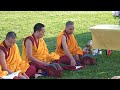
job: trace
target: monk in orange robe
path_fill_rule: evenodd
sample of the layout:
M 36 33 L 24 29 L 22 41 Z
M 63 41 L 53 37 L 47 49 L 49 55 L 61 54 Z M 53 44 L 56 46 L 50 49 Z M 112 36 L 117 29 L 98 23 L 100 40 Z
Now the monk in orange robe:
M 18 76 L 19 79 L 28 79 L 32 76 L 36 76 L 35 75 L 36 70 L 34 66 L 30 66 L 29 63 L 28 63 L 21 59 L 20 54 L 18 47 L 16 43 L 16 34 L 13 32 L 8 32 L 6 36 L 6 39 L 1 43 L 0 44 L 0 66 L 1 70 L 6 71 L 7 71 L 9 75 L 10 74 L 12 73 L 20 70 L 21 71 Z M 3 75 L 6 74 L 6 73 L 3 73 Z
M 65 63 L 66 64 L 70 64 L 71 66 L 75 66 L 76 65 L 76 61 L 80 60 L 80 56 L 84 55 L 83 54 L 83 52 L 81 48 L 79 47 L 77 42 L 73 34 L 74 28 L 74 23 L 72 21 L 68 21 L 67 23 L 66 21 L 66 26 L 65 30 L 60 33 L 57 38 L 57 43 L 55 52 L 59 55 L 60 55 L 60 61 Z
M 40 72 L 41 68 L 43 72 L 43 69 L 44 71 L 43 66 L 49 65 L 51 61 L 52 62 L 53 60 L 57 60 L 61 57 L 60 56 L 53 52 L 51 53 L 49 53 L 47 46 L 45 42 L 42 37 L 44 36 L 45 30 L 45 26 L 41 23 L 37 23 L 34 27 L 34 33 L 31 35 L 27 37 L 23 40 L 22 47 L 22 59 L 25 60 L 31 64 L 29 65 L 33 65 L 35 66 L 37 71 L 39 70 Z

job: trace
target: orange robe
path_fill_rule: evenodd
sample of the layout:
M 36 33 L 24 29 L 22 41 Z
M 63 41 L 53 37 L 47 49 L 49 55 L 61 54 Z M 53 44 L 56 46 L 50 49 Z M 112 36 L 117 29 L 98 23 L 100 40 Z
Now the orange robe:
M 65 35 L 68 48 L 69 51 L 73 56 L 74 54 L 83 55 L 83 51 L 82 50 L 78 45 L 78 44 L 73 34 L 72 34 L 68 36 L 68 34 L 64 31 L 60 33 L 57 38 L 57 43 L 55 52 L 59 55 L 61 56 L 59 57 L 65 56 L 66 55 L 62 47 L 62 36 Z
M 51 62 L 51 60 L 57 60 L 61 57 L 60 56 L 53 52 L 51 53 L 49 53 L 48 49 L 44 40 L 42 39 L 44 38 L 40 38 L 38 41 L 38 43 L 37 43 L 33 34 L 32 35 L 24 39 L 22 45 L 22 58 L 27 61 L 30 62 L 32 61 L 28 60 L 27 54 L 26 51 L 25 43 L 26 39 L 28 39 L 29 38 L 32 42 L 33 46 L 32 47 L 32 56 L 44 62 Z
M 1 65 L 0 68 L 0 78 L 7 75 L 9 73 L 7 71 L 3 71 Z
M 4 51 L 3 52 L 5 53 L 6 62 L 7 66 L 8 69 L 14 72 L 18 71 L 19 70 L 22 72 L 20 73 L 27 72 L 25 71 L 29 68 L 29 64 L 23 60 L 22 59 L 20 56 L 20 54 L 17 44 L 15 44 L 10 48 L 8 49 L 5 44 L 4 41 L 0 44 L 0 49 Z M 0 64 L 0 68 L 3 68 L 1 66 Z

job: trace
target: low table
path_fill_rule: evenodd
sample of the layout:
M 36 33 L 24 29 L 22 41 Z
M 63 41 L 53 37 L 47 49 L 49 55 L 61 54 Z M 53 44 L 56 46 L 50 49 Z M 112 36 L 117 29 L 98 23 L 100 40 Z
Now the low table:
M 99 49 L 114 50 L 120 50 L 120 25 L 114 25 L 104 24 L 100 24 L 102 25 L 98 25 L 90 27 L 90 31 L 92 32 L 92 48 L 95 49 L 99 48 Z

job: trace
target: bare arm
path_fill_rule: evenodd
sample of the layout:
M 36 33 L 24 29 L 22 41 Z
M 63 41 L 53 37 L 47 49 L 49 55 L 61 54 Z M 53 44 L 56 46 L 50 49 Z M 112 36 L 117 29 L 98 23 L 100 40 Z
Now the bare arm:
M 27 39 L 25 44 L 26 46 L 26 50 L 29 61 L 30 60 L 34 62 L 39 63 L 43 65 L 47 65 L 47 63 L 43 62 L 32 56 L 32 43 L 30 39 Z
M 14 72 L 8 69 L 6 63 L 5 54 L 1 49 L 0 51 L 0 63 L 2 67 L 2 70 L 6 71 L 10 74 Z
M 71 59 L 71 66 L 75 66 L 76 63 L 74 58 L 73 57 L 70 53 L 68 49 L 68 47 L 66 42 L 66 38 L 63 34 L 62 39 L 62 45 L 63 49 L 68 57 Z
M 30 79 L 25 72 L 24 74 L 23 72 L 23 76 L 27 77 L 26 78 L 26 79 Z

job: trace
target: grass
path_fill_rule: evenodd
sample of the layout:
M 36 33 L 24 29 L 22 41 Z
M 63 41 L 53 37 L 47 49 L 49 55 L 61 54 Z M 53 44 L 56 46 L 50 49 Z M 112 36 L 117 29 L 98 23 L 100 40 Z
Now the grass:
M 22 50 L 21 45 L 22 38 L 23 38 L 33 33 L 33 27 L 36 23 L 40 22 L 46 25 L 46 32 L 44 37 L 44 41 L 45 40 L 49 50 L 49 52 L 53 52 L 55 50 L 56 42 L 56 38 L 59 32 L 60 32 L 65 29 L 64 28 L 66 21 L 70 20 L 74 21 L 75 25 L 75 30 L 74 34 L 76 39 L 77 40 L 82 49 L 86 43 L 91 39 L 91 33 L 89 30 L 90 27 L 94 25 L 101 24 L 118 24 L 117 20 L 114 19 L 111 14 L 111 11 L 1 11 L 0 14 L 0 39 L 1 41 L 4 40 L 5 36 L 8 31 L 14 31 L 17 35 L 18 39 L 17 43 L 19 47 L 20 51 L 21 54 Z M 48 77 L 41 77 L 37 79 L 107 79 L 112 77 L 113 76 L 120 75 L 120 52 L 118 51 L 113 51 L 112 55 L 110 56 L 106 56 L 105 51 L 106 50 L 103 50 L 103 54 L 98 58 L 98 65 L 92 66 L 88 66 L 87 68 L 77 71 L 63 71 L 63 73 L 62 77 L 58 78 Z

